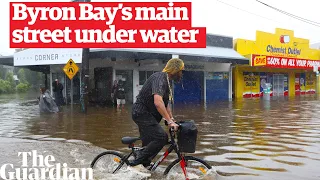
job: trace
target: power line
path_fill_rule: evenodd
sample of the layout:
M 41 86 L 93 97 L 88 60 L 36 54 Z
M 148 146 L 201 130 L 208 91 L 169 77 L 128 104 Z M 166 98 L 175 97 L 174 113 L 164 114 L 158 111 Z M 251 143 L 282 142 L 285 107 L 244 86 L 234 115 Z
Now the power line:
M 279 9 L 275 7 L 265 3 L 258 0 L 255 0 L 258 2 L 264 5 L 265 6 L 266 6 L 279 12 L 293 18 L 309 24 L 312 25 L 319 27 L 320 27 L 320 23 L 318 22 L 317 22 L 303 18 L 299 16 L 292 14 L 283 10 Z
M 255 0 L 258 2 L 273 9 L 277 11 L 282 12 L 292 17 L 293 16 L 295 17 L 303 20 L 306 21 L 317 24 L 320 24 L 320 23 L 315 21 L 309 20 L 299 16 L 293 14 L 277 8 L 268 4 L 265 3 L 258 0 Z
M 263 18 L 273 22 L 276 22 L 282 24 L 285 22 L 280 22 L 266 17 L 256 14 L 246 10 L 240 8 L 233 5 L 227 3 L 220 0 L 215 0 L 221 3 L 236 9 L 250 14 L 257 16 L 261 18 Z M 316 43 L 320 42 L 320 41 L 312 41 L 314 42 L 310 42 L 310 44 L 315 43 Z M 314 25 L 312 24 L 308 23 L 311 25 Z M 316 24 L 315 26 L 317 26 Z
M 215 0 L 221 3 L 234 8 L 245 12 L 259 17 L 266 19 L 270 21 L 277 22 L 277 23 L 281 23 L 283 22 L 276 21 L 272 19 L 259 15 L 248 11 L 237 7 L 222 1 L 219 0 Z

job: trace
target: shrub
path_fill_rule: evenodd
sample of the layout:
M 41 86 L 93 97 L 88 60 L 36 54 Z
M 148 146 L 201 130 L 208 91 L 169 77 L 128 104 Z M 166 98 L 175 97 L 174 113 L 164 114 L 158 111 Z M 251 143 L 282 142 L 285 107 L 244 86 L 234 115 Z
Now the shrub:
M 20 82 L 24 83 L 28 82 L 26 80 L 25 72 L 24 69 L 20 69 L 18 72 L 18 77 L 20 81 Z
M 12 93 L 14 92 L 14 88 L 12 88 L 11 83 L 8 81 L 7 81 L 0 79 L 0 94 L 5 94 Z
M 28 91 L 30 87 L 29 84 L 25 83 L 19 83 L 16 88 L 18 89 L 16 90 L 20 93 L 24 93 Z
M 11 87 L 13 93 L 15 91 L 16 83 L 13 77 L 13 73 L 12 72 L 8 72 L 6 76 L 6 81 L 8 81 Z M 10 92 L 11 94 L 11 91 Z

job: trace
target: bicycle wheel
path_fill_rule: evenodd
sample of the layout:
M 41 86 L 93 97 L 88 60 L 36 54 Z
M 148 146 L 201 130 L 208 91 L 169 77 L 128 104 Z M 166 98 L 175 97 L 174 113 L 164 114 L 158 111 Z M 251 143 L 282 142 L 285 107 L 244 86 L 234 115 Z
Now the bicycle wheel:
M 185 156 L 184 158 L 186 162 L 186 166 L 187 174 L 189 179 L 201 179 L 210 176 L 212 176 L 211 171 L 212 168 L 208 163 L 201 159 L 195 157 L 189 156 Z M 185 179 L 185 178 L 184 174 L 180 165 L 180 161 L 181 160 L 177 159 L 171 163 L 166 169 L 164 173 L 165 176 L 167 176 L 167 179 L 173 180 L 176 179 Z
M 100 154 L 95 157 L 91 164 L 91 168 L 95 171 L 96 174 L 97 170 L 100 175 L 100 173 L 107 174 L 112 174 L 121 163 L 121 160 L 124 156 L 121 154 L 115 151 L 107 151 Z M 125 162 L 122 167 L 118 170 L 118 172 L 127 169 L 127 165 Z

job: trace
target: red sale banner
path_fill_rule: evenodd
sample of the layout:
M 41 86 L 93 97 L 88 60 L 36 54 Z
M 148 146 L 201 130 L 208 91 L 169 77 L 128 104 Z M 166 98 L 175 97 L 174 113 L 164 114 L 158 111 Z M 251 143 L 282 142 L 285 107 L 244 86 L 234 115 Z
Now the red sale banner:
M 10 2 L 10 48 L 185 48 L 206 48 L 206 27 L 191 27 L 191 2 L 96 2 L 90 3 L 68 2 Z
M 261 66 L 277 68 L 289 68 L 308 69 L 313 69 L 314 66 L 320 67 L 320 59 L 319 61 L 315 60 L 297 59 L 296 58 L 278 57 L 270 56 L 256 55 L 252 55 L 251 60 L 251 65 L 254 66 Z

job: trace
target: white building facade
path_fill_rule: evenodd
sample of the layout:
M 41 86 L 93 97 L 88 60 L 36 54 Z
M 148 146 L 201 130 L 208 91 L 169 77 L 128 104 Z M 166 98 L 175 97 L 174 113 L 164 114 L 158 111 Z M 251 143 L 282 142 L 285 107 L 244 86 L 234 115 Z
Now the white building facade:
M 228 100 L 232 99 L 232 67 L 236 64 L 248 64 L 249 61 L 233 50 L 233 39 L 229 37 L 225 37 L 213 35 L 207 35 L 207 48 L 200 48 L 148 49 L 139 48 L 131 49 L 90 49 L 89 70 L 89 101 L 93 103 L 106 104 L 112 103 L 111 93 L 114 80 L 120 80 L 124 81 L 126 92 L 126 99 L 128 103 L 134 103 L 137 96 L 142 86 L 148 77 L 155 72 L 162 71 L 167 61 L 173 57 L 178 57 L 185 61 L 185 70 L 182 82 L 178 84 L 174 84 L 174 95 L 175 103 L 209 103 L 218 100 Z M 52 83 L 57 78 L 64 86 L 64 96 L 67 102 L 70 102 L 71 90 L 73 91 L 73 99 L 76 104 L 80 99 L 81 70 L 82 56 L 82 49 L 28 49 L 14 54 L 13 61 L 13 66 L 24 66 L 34 70 L 38 69 L 48 75 L 49 80 L 48 83 L 52 93 Z M 71 82 L 63 72 L 63 68 L 69 59 L 73 59 L 80 69 L 80 70 Z M 10 56 L 5 59 L 0 58 L 0 62 L 10 62 Z

